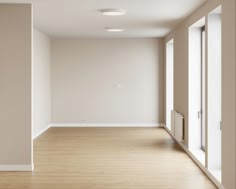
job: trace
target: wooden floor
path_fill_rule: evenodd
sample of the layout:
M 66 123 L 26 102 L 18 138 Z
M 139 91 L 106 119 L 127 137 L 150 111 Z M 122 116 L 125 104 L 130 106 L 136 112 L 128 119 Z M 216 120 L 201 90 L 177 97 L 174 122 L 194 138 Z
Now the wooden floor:
M 51 128 L 34 141 L 34 160 L 35 168 L 34 172 L 0 172 L 0 188 L 3 189 L 211 189 L 216 188 L 211 182 L 192 161 L 170 137 L 164 129 L 150 128 Z

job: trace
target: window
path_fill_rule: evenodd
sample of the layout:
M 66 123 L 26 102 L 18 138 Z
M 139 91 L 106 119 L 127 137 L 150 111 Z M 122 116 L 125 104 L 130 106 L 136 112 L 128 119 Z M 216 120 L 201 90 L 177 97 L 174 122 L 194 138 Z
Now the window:
M 204 152 L 205 150 L 205 129 L 206 131 L 205 122 L 205 89 L 205 56 L 205 44 L 206 46 L 205 39 L 205 27 L 204 25 L 201 29 L 201 105 L 200 116 L 199 114 L 201 121 L 201 148 Z
M 205 165 L 205 122 L 206 113 L 205 108 L 205 82 L 206 84 L 205 75 L 205 17 L 204 17 L 189 27 L 189 53 L 188 80 L 189 78 L 188 87 L 188 122 L 189 130 L 188 128 L 189 144 L 189 149 L 200 162 Z
M 170 131 L 171 129 L 171 112 L 173 109 L 173 102 L 174 94 L 173 96 L 174 90 L 174 72 L 173 74 L 174 66 L 174 40 L 172 39 L 166 43 L 166 126 Z

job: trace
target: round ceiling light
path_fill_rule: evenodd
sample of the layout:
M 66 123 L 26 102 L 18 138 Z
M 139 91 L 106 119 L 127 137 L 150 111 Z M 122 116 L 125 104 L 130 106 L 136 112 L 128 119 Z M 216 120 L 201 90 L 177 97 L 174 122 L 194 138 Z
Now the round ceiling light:
M 109 8 L 111 9 L 104 9 L 98 10 L 103 14 L 101 15 L 110 16 L 121 16 L 126 14 L 128 12 L 126 10 L 122 9 L 115 9 Z
M 114 28 L 106 27 L 105 30 L 109 32 L 123 32 L 124 30 L 125 29 L 119 28 Z

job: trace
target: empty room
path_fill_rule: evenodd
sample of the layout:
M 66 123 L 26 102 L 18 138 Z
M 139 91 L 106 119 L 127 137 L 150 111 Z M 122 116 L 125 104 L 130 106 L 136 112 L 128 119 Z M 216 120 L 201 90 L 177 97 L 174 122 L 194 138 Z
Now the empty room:
M 236 189 L 236 142 L 235 138 L 236 112 L 236 66 L 236 30 L 235 0 L 105 0 L 0 0 L 0 175 L 0 189 L 160 189 Z

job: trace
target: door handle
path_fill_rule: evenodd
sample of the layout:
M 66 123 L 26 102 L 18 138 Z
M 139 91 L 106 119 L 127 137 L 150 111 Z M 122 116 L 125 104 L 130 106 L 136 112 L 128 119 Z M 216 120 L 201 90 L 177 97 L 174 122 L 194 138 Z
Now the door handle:
M 219 129 L 222 130 L 222 121 L 220 121 L 219 124 Z
M 198 111 L 197 114 L 198 119 L 202 118 L 201 117 L 201 111 Z

